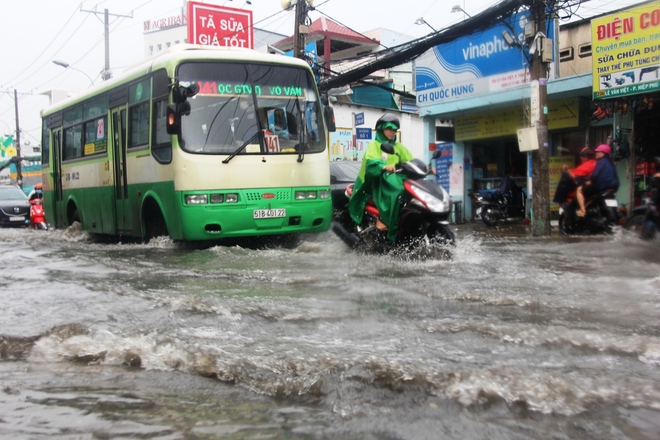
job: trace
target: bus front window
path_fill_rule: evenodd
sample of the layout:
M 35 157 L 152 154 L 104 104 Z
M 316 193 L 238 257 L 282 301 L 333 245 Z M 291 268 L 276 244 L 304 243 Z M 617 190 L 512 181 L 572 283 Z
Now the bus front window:
M 272 65 L 208 62 L 189 62 L 179 66 L 178 77 L 181 84 L 197 82 L 201 91 L 188 101 L 191 106 L 190 113 L 182 116 L 180 142 L 183 149 L 190 152 L 204 154 L 231 154 L 249 140 L 249 143 L 239 154 L 257 153 L 262 154 L 312 153 L 321 152 L 325 149 L 323 126 L 319 125 L 321 108 L 311 75 L 304 69 L 293 67 Z

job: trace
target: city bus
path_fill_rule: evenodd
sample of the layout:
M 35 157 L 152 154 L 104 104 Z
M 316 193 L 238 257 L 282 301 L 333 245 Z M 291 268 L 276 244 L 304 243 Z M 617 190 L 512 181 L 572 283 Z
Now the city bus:
M 335 130 L 331 108 L 322 105 L 312 71 L 306 62 L 290 57 L 258 53 L 247 49 L 227 49 L 188 45 L 178 45 L 131 68 L 120 78 L 115 78 L 85 93 L 54 104 L 42 113 L 42 174 L 47 221 L 57 228 L 65 228 L 77 221 L 88 233 L 132 237 L 144 240 L 166 235 L 174 240 L 188 242 L 262 236 L 294 237 L 301 233 L 321 232 L 329 229 L 332 211 L 326 130 Z

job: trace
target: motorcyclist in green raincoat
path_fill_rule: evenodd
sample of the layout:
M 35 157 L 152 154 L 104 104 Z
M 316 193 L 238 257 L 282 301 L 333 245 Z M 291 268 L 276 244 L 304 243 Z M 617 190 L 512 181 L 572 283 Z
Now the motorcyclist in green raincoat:
M 396 140 L 396 133 L 400 126 L 400 120 L 394 115 L 388 113 L 379 118 L 375 125 L 376 133 L 375 140 L 369 143 L 364 154 L 360 171 L 354 185 L 353 195 L 350 200 L 348 209 L 352 219 L 357 224 L 361 224 L 367 202 L 372 198 L 379 211 L 380 218 L 376 226 L 379 230 L 387 231 L 387 238 L 393 242 L 396 242 L 400 206 L 401 204 L 400 197 L 404 190 L 403 182 L 404 176 L 394 172 L 396 164 L 412 160 L 413 156 L 405 146 Z M 387 154 L 381 150 L 381 144 L 386 142 L 392 144 L 396 154 Z

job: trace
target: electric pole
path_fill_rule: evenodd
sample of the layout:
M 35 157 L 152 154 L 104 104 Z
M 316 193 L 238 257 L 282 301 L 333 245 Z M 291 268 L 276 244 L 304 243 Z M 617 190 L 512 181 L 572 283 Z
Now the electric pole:
M 18 93 L 16 89 L 14 89 L 15 111 L 16 133 L 16 155 L 17 159 L 16 166 L 17 175 L 16 178 L 17 185 L 22 188 L 23 183 L 22 180 L 21 155 L 20 127 L 19 121 L 18 102 Z
M 305 35 L 309 32 L 309 28 L 307 24 L 307 13 L 308 9 L 307 0 L 298 0 L 295 4 L 295 18 L 294 39 L 293 54 L 295 58 L 304 59 L 305 43 Z
M 548 54 L 543 52 L 548 47 L 544 44 L 546 23 L 546 4 L 540 0 L 534 0 L 531 10 L 530 18 L 533 22 L 534 34 L 532 42 L 531 67 L 531 123 L 537 130 L 539 149 L 532 151 L 532 235 L 537 236 L 549 236 L 551 231 L 550 216 L 549 177 L 549 159 L 547 103 L 547 63 L 543 60 L 547 59 Z M 554 1 L 548 7 L 552 10 Z
M 101 76 L 104 81 L 112 78 L 112 73 L 110 69 L 109 50 L 109 36 L 110 32 L 109 27 L 109 16 L 111 15 L 116 17 L 133 18 L 133 14 L 128 15 L 110 14 L 108 10 L 109 9 L 105 9 L 103 14 L 104 16 L 104 29 L 105 51 L 105 64 Z M 93 10 L 82 10 L 82 3 L 80 12 L 85 12 L 92 13 L 98 16 L 100 12 Z

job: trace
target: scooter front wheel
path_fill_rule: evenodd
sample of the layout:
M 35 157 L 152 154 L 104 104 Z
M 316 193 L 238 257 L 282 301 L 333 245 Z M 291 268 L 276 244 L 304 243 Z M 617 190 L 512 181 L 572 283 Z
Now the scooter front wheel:
M 562 212 L 559 217 L 558 224 L 559 229 L 561 233 L 565 235 L 569 235 L 574 234 L 575 230 L 574 226 L 571 221 L 569 221 L 565 212 Z
M 655 237 L 655 226 L 654 224 L 646 226 L 647 221 L 648 223 L 646 214 L 640 213 L 633 215 L 627 219 L 624 226 L 625 230 L 632 232 L 635 235 L 641 238 L 645 239 L 649 239 Z
M 440 224 L 435 225 L 428 231 L 427 236 L 430 242 L 434 244 L 455 246 L 455 234 L 448 225 Z
M 498 216 L 494 209 L 490 207 L 485 207 L 487 208 L 482 209 L 481 213 L 482 219 L 483 221 L 486 225 L 491 227 L 496 225 L 497 223 Z

